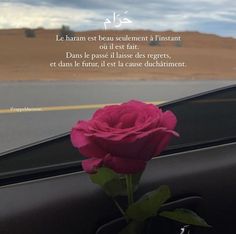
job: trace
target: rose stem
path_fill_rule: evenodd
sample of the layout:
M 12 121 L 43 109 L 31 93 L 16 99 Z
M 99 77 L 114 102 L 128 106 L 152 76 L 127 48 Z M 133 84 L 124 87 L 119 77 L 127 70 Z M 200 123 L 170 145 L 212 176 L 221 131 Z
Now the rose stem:
M 126 180 L 127 191 L 128 197 L 128 204 L 130 207 L 131 203 L 132 205 L 134 201 L 133 196 L 133 186 L 132 179 L 132 175 L 129 174 L 125 176 Z

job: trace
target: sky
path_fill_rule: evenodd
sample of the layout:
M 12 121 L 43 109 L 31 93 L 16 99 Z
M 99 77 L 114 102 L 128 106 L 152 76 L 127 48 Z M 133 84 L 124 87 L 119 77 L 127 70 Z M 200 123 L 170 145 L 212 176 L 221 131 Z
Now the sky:
M 72 29 L 78 31 L 100 29 L 104 29 L 104 22 L 107 18 L 113 20 L 113 12 L 120 15 L 116 17 L 122 19 L 126 16 L 132 23 L 126 24 L 122 24 L 124 28 L 133 29 L 147 29 L 159 31 L 167 30 L 180 31 L 198 31 L 207 33 L 211 33 L 223 36 L 236 37 L 236 0 L 135 0 L 121 0 L 117 1 L 105 0 L 87 0 L 83 1 L 77 0 L 46 0 L 42 1 L 36 0 L 4 0 L 0 2 L 0 28 L 20 28 L 24 27 L 35 28 L 41 27 L 46 28 L 59 28 L 63 25 L 68 25 Z

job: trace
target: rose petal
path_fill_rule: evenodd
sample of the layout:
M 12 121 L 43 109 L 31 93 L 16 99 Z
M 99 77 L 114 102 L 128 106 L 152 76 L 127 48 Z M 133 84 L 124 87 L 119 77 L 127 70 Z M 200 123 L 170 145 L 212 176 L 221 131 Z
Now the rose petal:
M 102 159 L 90 158 L 92 159 L 87 159 L 82 161 L 82 166 L 85 172 L 86 171 L 88 173 L 93 174 L 91 173 L 95 173 L 98 168 L 102 166 Z
M 116 157 L 117 156 L 108 155 L 106 156 L 103 161 L 103 165 L 114 170 L 116 172 L 122 174 L 131 174 L 141 172 L 145 169 L 146 163 L 145 161 L 141 160 L 132 159 Z
M 161 136 L 159 137 L 159 141 L 156 148 L 155 153 L 154 157 L 155 156 L 158 156 L 168 145 L 171 139 L 174 135 L 177 136 L 179 135 L 174 131 L 169 131 L 167 132 Z
M 87 157 L 92 158 L 94 157 L 99 158 L 103 158 L 107 153 L 91 138 L 93 137 L 88 137 L 84 132 L 79 130 L 75 128 L 73 128 L 70 135 L 72 144 L 74 145 L 74 147 L 78 148 L 81 154 Z
M 172 113 L 174 112 L 169 111 L 165 111 L 167 112 L 164 112 L 162 117 L 162 121 L 161 125 L 164 127 L 165 127 L 170 130 L 173 130 L 176 126 L 177 121 L 176 116 Z

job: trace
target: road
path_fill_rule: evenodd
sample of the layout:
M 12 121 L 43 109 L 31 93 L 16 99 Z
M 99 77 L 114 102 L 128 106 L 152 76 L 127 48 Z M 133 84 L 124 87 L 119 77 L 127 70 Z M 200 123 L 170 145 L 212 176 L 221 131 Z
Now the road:
M 117 103 L 127 101 L 131 99 L 138 99 L 144 101 L 169 101 L 201 92 L 233 84 L 236 84 L 236 81 L 67 81 L 40 81 L 36 82 L 0 82 L 0 153 L 47 138 L 69 131 L 75 122 L 79 119 L 84 119 L 89 118 L 96 108 L 100 106 L 96 104 L 113 103 Z M 42 111 L 21 112 L 8 111 L 16 108 L 34 108 L 42 108 Z

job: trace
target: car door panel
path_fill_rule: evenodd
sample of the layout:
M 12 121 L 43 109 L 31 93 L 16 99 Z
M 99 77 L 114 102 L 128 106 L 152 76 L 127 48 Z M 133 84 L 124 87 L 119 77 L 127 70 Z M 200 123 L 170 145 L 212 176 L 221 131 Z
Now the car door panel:
M 120 216 L 110 199 L 95 185 L 91 183 L 87 174 L 83 172 L 77 172 L 64 175 L 8 185 L 0 187 L 0 233 L 13 234 L 18 233 L 31 234 L 45 234 L 49 233 L 66 234 L 92 234 L 102 225 Z M 140 186 L 137 192 L 137 196 L 156 188 L 160 185 L 165 184 L 170 186 L 174 200 L 194 196 L 198 196 L 203 199 L 201 211 L 203 215 L 214 228 L 206 232 L 212 233 L 235 233 L 234 222 L 236 203 L 236 181 L 235 177 L 236 165 L 236 144 L 232 144 L 224 145 L 163 156 L 150 161 L 143 175 Z

